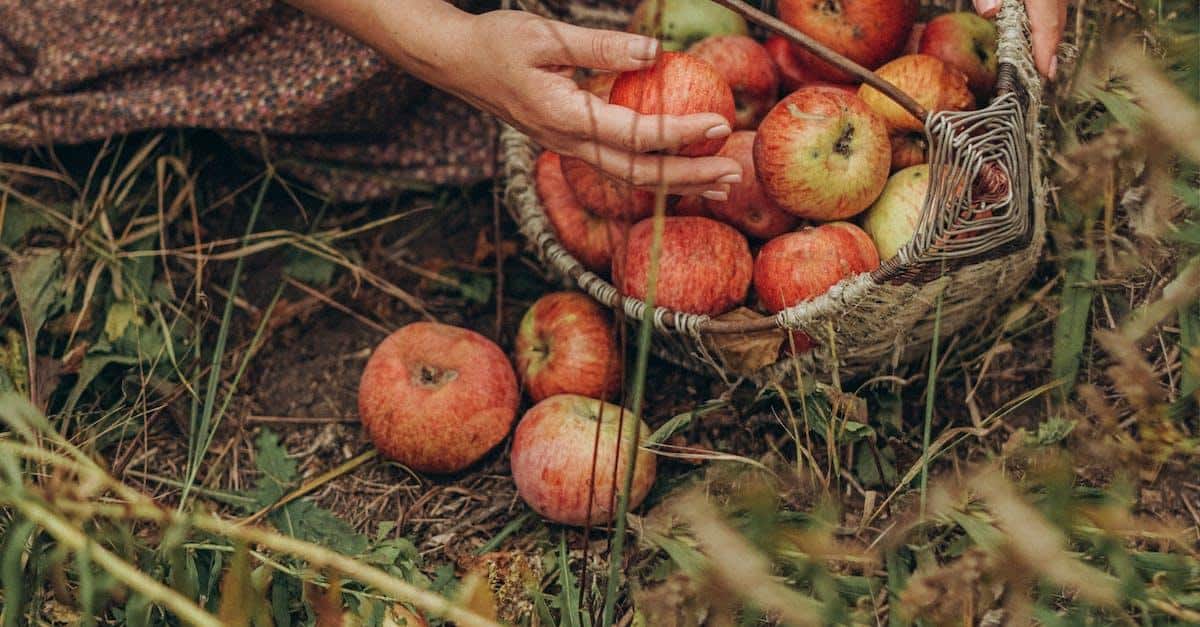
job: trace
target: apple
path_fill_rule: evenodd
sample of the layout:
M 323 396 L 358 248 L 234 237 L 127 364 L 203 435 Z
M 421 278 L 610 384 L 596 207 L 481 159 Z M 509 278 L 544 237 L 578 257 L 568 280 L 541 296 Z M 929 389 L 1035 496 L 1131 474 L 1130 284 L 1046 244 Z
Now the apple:
M 902 55 L 913 54 L 918 52 L 921 38 L 924 31 L 927 26 L 927 22 L 915 22 L 903 50 Z
M 600 71 L 589 75 L 579 81 L 579 86 L 583 89 L 606 101 L 607 101 L 611 92 L 611 88 L 619 73 L 615 72 Z
M 911 132 L 894 133 L 890 138 L 892 151 L 891 168 L 893 172 L 926 162 L 928 158 L 928 142 L 923 132 Z
M 769 112 L 759 127 L 754 145 L 754 164 L 765 195 L 783 209 L 799 217 L 822 221 L 840 220 L 858 214 L 873 202 L 886 183 L 892 151 L 885 125 L 860 98 L 832 87 L 812 86 L 799 89 L 783 99 Z
M 557 394 L 570 393 L 606 399 L 612 398 L 619 393 L 621 385 L 621 354 L 612 325 L 610 313 L 587 295 L 577 292 L 555 292 L 541 297 L 527 310 L 520 323 L 515 347 L 517 371 L 531 399 L 536 402 Z
M 710 218 L 714 217 L 706 207 L 705 199 L 697 195 L 691 195 L 678 198 L 668 209 L 667 214 L 674 216 L 696 216 Z
M 602 218 L 620 221 L 634 221 L 650 216 L 654 210 L 656 193 L 652 191 L 639 189 L 628 183 L 610 176 L 588 163 L 578 158 L 565 156 L 560 159 L 562 174 L 570 190 L 574 191 L 575 198 L 584 209 Z
M 848 222 L 833 222 L 814 227 L 810 227 L 782 235 L 766 243 L 758 254 L 754 269 L 754 288 L 761 304 L 773 313 L 824 294 L 832 286 L 849 277 L 876 269 L 880 262 L 878 253 L 869 236 L 858 227 Z M 814 344 L 813 339 L 801 331 L 793 331 L 791 341 L 783 343 L 786 351 L 794 344 L 796 353 L 810 349 Z
M 936 57 L 923 54 L 901 56 L 876 70 L 876 74 L 912 97 L 928 111 L 963 110 L 973 108 L 975 100 L 967 84 L 967 78 L 962 72 L 950 67 Z M 859 95 L 886 124 L 890 132 L 897 133 L 907 131 L 921 132 L 924 128 L 923 122 L 918 120 L 910 113 L 887 96 L 864 83 L 860 88 Z
M 736 131 L 728 138 L 718 155 L 734 159 L 742 165 L 742 182 L 731 184 L 727 201 L 704 200 L 704 206 L 713 217 L 734 226 L 748 236 L 761 239 L 769 239 L 795 228 L 799 221 L 797 217 L 779 208 L 764 194 L 754 168 L 753 149 L 756 133 L 752 131 Z
M 515 418 L 519 395 L 515 373 L 504 352 L 493 342 L 472 330 L 431 322 L 415 322 L 401 328 L 387 337 L 376 347 L 363 372 L 358 392 L 358 404 L 360 419 L 370 438 L 384 456 L 418 471 L 436 473 L 456 472 L 474 463 L 506 436 Z
M 790 41 L 781 35 L 773 35 L 765 42 L 764 47 L 774 62 L 778 70 L 781 86 L 785 94 L 790 93 L 804 86 L 817 85 L 823 85 L 843 89 L 850 93 L 857 94 L 858 87 L 856 83 L 837 83 L 824 80 L 802 65 Z
M 663 232 L 657 279 L 656 305 L 685 312 L 707 315 L 715 315 L 726 311 L 742 301 L 748 291 L 753 262 L 745 236 L 730 226 L 707 217 L 695 216 L 667 216 L 663 221 Z M 613 260 L 613 283 L 622 294 L 643 300 L 647 299 L 654 220 L 650 218 L 635 224 L 626 234 Z
M 629 499 L 630 510 L 637 507 L 645 498 L 655 480 L 655 456 L 649 452 L 630 444 L 635 428 L 639 445 L 649 437 L 651 431 L 639 418 L 620 406 L 577 395 L 563 394 L 545 399 L 527 411 L 516 429 L 511 448 L 511 470 L 519 496 L 534 510 L 551 521 L 574 526 L 607 524 L 614 518 L 618 493 L 626 485 L 629 455 L 637 455 Z
M 613 84 L 609 100 L 611 104 L 625 106 L 643 114 L 684 115 L 707 112 L 721 114 L 732 127 L 736 125 L 734 99 L 731 87 L 713 65 L 697 57 L 682 52 L 666 52 L 661 54 L 655 64 L 649 68 L 622 73 Z M 680 148 L 678 154 L 692 157 L 714 155 L 723 145 L 725 138 L 702 140 Z
M 655 305 L 694 314 L 715 316 L 732 309 L 745 299 L 751 281 L 753 261 L 746 238 L 731 226 L 703 217 L 663 217 L 663 230 L 656 285 L 657 289 Z M 613 283 L 621 293 L 644 301 L 648 294 L 652 242 L 655 217 L 637 223 L 630 230 L 622 250 L 614 258 Z
M 659 38 L 665 51 L 681 51 L 701 40 L 711 36 L 728 34 L 747 35 L 749 31 L 746 21 L 738 14 L 709 0 L 642 0 L 635 10 L 628 31 Z
M 624 230 L 620 222 L 599 217 L 587 211 L 578 201 L 563 175 L 559 155 L 550 151 L 544 151 L 539 157 L 535 165 L 535 187 L 547 217 L 561 245 L 588 269 L 597 273 L 607 273 L 611 267 L 612 255 L 617 239 Z
M 712 64 L 731 87 L 735 104 L 735 116 L 738 129 L 753 129 L 778 98 L 779 75 L 774 62 L 764 47 L 752 38 L 742 35 L 723 35 L 705 39 L 688 49 L 689 53 Z
M 898 55 L 907 41 L 916 17 L 918 4 L 917 0 L 777 0 L 777 13 L 780 19 L 833 50 L 869 69 L 874 69 Z M 796 46 L 795 51 L 802 64 L 820 78 L 839 83 L 853 82 L 854 77 L 823 61 L 802 47 Z
M 998 72 L 997 48 L 998 44 L 997 30 L 994 23 L 972 12 L 956 12 L 940 15 L 930 21 L 920 37 L 918 52 L 939 58 L 949 66 L 963 73 L 967 78 L 968 86 L 979 100 L 986 100 L 994 89 Z
M 929 185 L 930 169 L 927 164 L 920 164 L 899 171 L 892 175 L 879 198 L 864 214 L 861 227 L 872 239 L 881 259 L 888 259 L 896 255 L 905 244 L 912 239 L 921 217 Z

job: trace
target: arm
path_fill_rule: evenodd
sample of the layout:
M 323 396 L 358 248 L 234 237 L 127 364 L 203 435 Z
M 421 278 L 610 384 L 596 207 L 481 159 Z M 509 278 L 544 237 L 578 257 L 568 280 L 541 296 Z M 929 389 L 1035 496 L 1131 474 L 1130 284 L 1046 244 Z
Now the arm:
M 704 138 L 726 136 L 732 132 L 726 120 L 716 113 L 684 116 L 646 116 L 606 102 L 579 88 L 561 69 L 579 67 L 616 71 L 634 70 L 652 65 L 659 49 L 656 40 L 622 32 L 586 29 L 515 11 L 496 11 L 479 15 L 468 14 L 441 0 L 289 0 L 295 7 L 334 24 L 375 49 L 409 73 L 459 97 L 523 130 L 545 148 L 586 160 L 610 174 L 647 188 L 658 185 L 660 164 L 671 193 L 704 193 L 718 199 L 742 172 L 736 161 L 719 157 L 688 158 L 647 153 L 672 149 Z

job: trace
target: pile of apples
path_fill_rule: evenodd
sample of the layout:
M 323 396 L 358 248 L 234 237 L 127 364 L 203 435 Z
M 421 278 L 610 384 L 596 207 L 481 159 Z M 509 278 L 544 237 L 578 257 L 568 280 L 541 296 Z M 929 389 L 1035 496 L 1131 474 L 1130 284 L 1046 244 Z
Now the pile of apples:
M 649 114 L 719 113 L 735 131 L 726 138 L 706 139 L 677 150 L 684 156 L 720 155 L 739 161 L 744 171 L 724 200 L 695 197 L 667 197 L 655 304 L 678 311 L 717 317 L 745 304 L 771 314 L 818 296 L 845 278 L 875 269 L 914 236 L 929 181 L 923 124 L 891 99 L 778 35 L 757 42 L 740 16 L 708 0 L 642 0 L 628 29 L 661 38 L 664 50 L 653 67 L 639 71 L 587 76 L 581 85 L 609 102 Z M 778 18 L 891 82 L 930 111 L 972 109 L 990 98 L 997 76 L 996 28 L 975 13 L 946 13 L 917 24 L 917 0 L 777 0 Z M 647 296 L 655 194 L 612 177 L 580 159 L 544 152 L 535 165 L 536 188 L 550 223 L 563 247 L 591 271 L 609 276 L 621 293 L 644 300 Z M 813 341 L 797 332 L 783 350 L 807 350 Z

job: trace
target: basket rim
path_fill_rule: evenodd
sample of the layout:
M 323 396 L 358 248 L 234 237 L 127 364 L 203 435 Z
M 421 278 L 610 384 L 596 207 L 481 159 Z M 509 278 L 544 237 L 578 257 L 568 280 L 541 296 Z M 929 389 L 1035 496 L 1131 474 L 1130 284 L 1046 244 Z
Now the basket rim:
M 787 329 L 786 319 L 805 309 L 834 308 L 843 294 L 881 285 L 895 277 L 884 262 L 876 269 L 848 277 L 832 286 L 820 295 L 774 313 L 764 314 L 755 319 L 723 320 L 710 316 L 679 311 L 656 305 L 650 310 L 645 301 L 632 296 L 621 294 L 609 280 L 585 268 L 579 260 L 562 246 L 552 228 L 547 228 L 535 233 L 526 233 L 527 221 L 518 220 L 521 231 L 530 242 L 541 242 L 545 253 L 554 252 L 564 262 L 555 268 L 595 299 L 610 308 L 639 313 L 630 319 L 642 319 L 649 313 L 659 330 L 686 333 L 697 338 L 707 335 L 751 334 Z M 1010 98 L 1017 97 L 1025 108 L 1019 69 L 1013 62 L 1001 58 L 998 67 L 996 92 L 987 105 L 973 111 L 978 112 L 1002 105 Z M 503 123 L 502 159 L 508 162 L 511 144 L 518 143 L 532 151 L 534 142 L 520 131 Z M 976 265 L 988 259 L 977 259 L 956 268 L 948 268 L 933 279 L 952 277 L 957 269 Z M 541 199 L 534 192 L 530 205 L 545 222 L 546 216 Z M 1008 9 L 1020 11 L 1023 19 L 1025 8 L 1019 0 L 1005 0 Z M 599 296 L 586 286 L 599 282 L 606 289 L 607 298 Z M 1020 256 L 1027 244 L 998 258 Z M 507 173 L 506 197 L 514 177 L 512 173 Z M 532 166 L 519 173 L 532 180 Z M 1025 48 L 1030 46 L 1026 32 Z M 930 113 L 931 119 L 941 112 Z M 895 259 L 897 255 L 883 261 Z

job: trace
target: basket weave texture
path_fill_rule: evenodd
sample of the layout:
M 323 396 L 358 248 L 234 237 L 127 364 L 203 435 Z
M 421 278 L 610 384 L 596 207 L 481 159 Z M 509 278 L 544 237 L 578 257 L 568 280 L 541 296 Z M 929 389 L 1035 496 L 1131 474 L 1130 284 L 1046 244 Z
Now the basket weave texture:
M 937 333 L 945 336 L 984 319 L 987 313 L 1020 290 L 1036 267 L 1044 238 L 1044 193 L 1038 154 L 1041 82 L 1031 58 L 1027 19 L 1022 0 L 1003 0 L 997 19 L 1000 71 L 995 98 L 985 107 L 974 111 L 933 113 L 925 124 L 930 147 L 931 187 L 915 237 L 892 259 L 884 260 L 879 269 L 844 280 L 820 296 L 770 316 L 764 315 L 763 331 L 729 331 L 731 324 L 657 307 L 650 312 L 655 329 L 654 350 L 659 356 L 693 370 L 716 374 L 727 380 L 745 378 L 764 386 L 794 373 L 796 368 L 823 377 L 835 372 L 842 377 L 869 375 L 923 356 Z M 527 240 L 544 264 L 603 304 L 618 310 L 632 323 L 648 315 L 645 302 L 623 296 L 603 277 L 588 271 L 559 244 L 536 194 L 533 173 L 537 148 L 526 136 L 509 126 L 501 134 L 506 204 Z M 812 351 L 751 368 L 722 349 L 764 334 L 784 334 L 786 328 L 804 331 L 818 343 Z M 614 16 L 582 7 L 573 21 L 598 26 Z M 985 169 L 1006 183 L 984 194 L 973 184 Z

